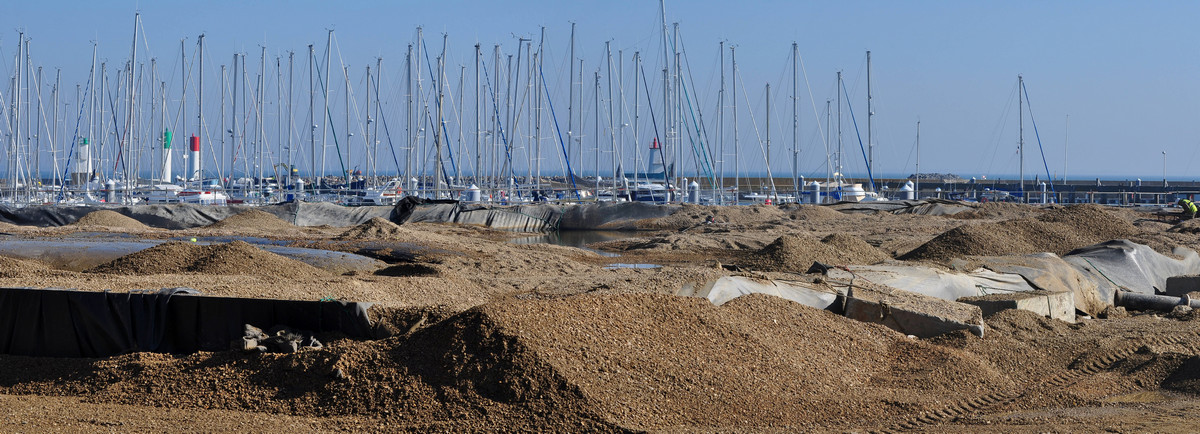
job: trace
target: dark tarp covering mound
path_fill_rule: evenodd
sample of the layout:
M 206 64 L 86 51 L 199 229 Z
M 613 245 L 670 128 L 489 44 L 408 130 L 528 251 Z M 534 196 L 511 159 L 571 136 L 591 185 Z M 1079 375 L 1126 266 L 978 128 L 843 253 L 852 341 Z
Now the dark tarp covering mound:
M 332 301 L 304 301 L 213 297 L 187 294 L 195 290 L 177 288 L 147 293 L 133 292 L 127 293 L 21 288 L 0 288 L 0 353 L 28 356 L 71 357 L 103 357 L 130 352 L 188 353 L 198 351 L 219 351 L 229 349 L 231 342 L 242 339 L 245 323 L 268 327 L 279 325 L 315 332 L 340 332 L 352 338 L 372 338 L 372 326 L 366 311 L 370 304 Z
M 678 205 L 658 205 L 634 202 L 570 204 L 541 203 L 500 206 L 468 203 L 449 200 L 425 200 L 409 196 L 394 206 L 373 206 L 349 207 L 328 203 L 293 202 L 261 206 L 239 205 L 195 205 L 189 204 L 110 206 L 58 206 L 52 205 L 20 207 L 0 206 L 0 222 L 41 227 L 67 225 L 94 211 L 110 210 L 131 218 L 151 227 L 175 230 L 206 226 L 251 209 L 266 212 L 298 226 L 322 226 L 347 227 L 362 224 L 375 217 L 385 218 L 397 224 L 413 222 L 453 223 L 485 226 L 496 229 L 532 232 L 552 231 L 561 229 L 578 230 L 594 229 L 633 230 L 638 220 L 668 216 L 680 209 Z
M 348 207 L 325 203 L 288 202 L 279 204 L 259 206 L 243 205 L 202 205 L 182 204 L 115 206 L 58 206 L 54 205 L 19 207 L 0 206 L 0 221 L 19 225 L 42 226 L 61 226 L 69 224 L 94 211 L 101 210 L 110 210 L 129 217 L 151 227 L 175 230 L 207 226 L 231 216 L 250 210 L 260 210 L 274 215 L 287 222 L 302 226 L 316 226 L 325 225 L 342 227 L 358 225 L 376 217 L 388 218 L 394 209 L 384 206 Z
M 866 213 L 885 212 L 896 214 L 943 215 L 951 215 L 974 209 L 974 206 L 965 202 L 928 198 L 929 199 L 913 200 L 869 201 L 861 202 L 845 202 L 829 205 L 829 207 L 841 212 L 852 213 Z

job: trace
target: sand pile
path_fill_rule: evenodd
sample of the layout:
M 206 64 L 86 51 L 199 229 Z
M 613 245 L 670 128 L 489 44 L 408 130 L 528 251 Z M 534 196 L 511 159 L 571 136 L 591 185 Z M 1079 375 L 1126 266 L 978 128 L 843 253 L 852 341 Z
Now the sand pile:
M 401 238 L 405 231 L 402 230 L 399 225 L 380 217 L 374 217 L 368 221 L 354 227 L 339 235 L 336 239 L 347 240 L 384 239 L 394 239 Z
M 568 431 L 670 429 L 677 426 L 830 427 L 887 417 L 947 399 L 965 399 L 979 390 L 1009 384 L 970 354 L 909 339 L 883 327 L 865 324 L 773 297 L 747 296 L 717 308 L 701 298 L 625 294 L 537 300 L 513 300 L 483 305 L 397 337 L 377 342 L 334 341 L 324 349 L 286 355 L 249 355 L 234 351 L 180 356 L 140 353 L 101 360 L 69 359 L 44 364 L 33 358 L 0 357 L 0 369 L 45 381 L 0 384 L 0 394 L 84 395 L 88 401 L 176 408 L 206 408 L 312 416 L 360 415 L 380 418 L 390 426 Z M 903 380 L 892 379 L 896 372 L 914 373 Z
M 299 227 L 291 223 L 287 222 L 272 214 L 263 211 L 251 209 L 229 217 L 204 227 L 208 229 L 233 230 L 243 230 L 248 229 L 270 231 L 300 231 Z
M 51 268 L 42 262 L 34 260 L 13 258 L 5 256 L 0 256 L 0 278 L 10 278 L 30 276 L 44 276 L 52 272 Z
M 1189 219 L 1172 226 L 1168 230 L 1169 232 L 1193 234 L 1196 233 L 1200 233 L 1200 219 Z
M 111 210 L 98 210 L 87 214 L 69 225 L 74 226 L 99 226 L 113 228 L 146 230 L 151 228 L 136 220 Z
M 819 240 L 803 234 L 781 236 L 745 261 L 748 267 L 761 271 L 776 271 L 801 273 L 808 269 L 814 262 L 836 265 L 859 264 L 870 265 L 891 258 L 881 250 L 853 236 L 841 234 L 833 234 Z
M 1033 205 L 1005 202 L 988 202 L 976 205 L 971 210 L 949 215 L 950 218 L 965 219 L 1004 219 L 1033 218 L 1041 214 L 1041 210 Z
M 732 225 L 738 227 L 761 227 L 768 224 L 776 224 L 784 218 L 784 213 L 777 206 L 769 205 L 735 206 L 708 206 L 684 204 L 674 213 L 666 217 L 642 220 L 634 224 L 637 228 L 645 230 L 681 230 L 704 224 L 711 215 L 715 224 Z
M 845 218 L 846 214 L 828 207 L 816 205 L 800 205 L 787 212 L 787 215 L 794 220 L 823 220 Z
M 242 241 L 235 241 L 223 244 L 201 245 L 185 242 L 171 241 L 124 256 L 86 271 L 90 273 L 120 274 L 127 275 L 170 274 L 250 275 L 275 278 L 297 278 L 329 275 L 324 271 L 307 264 L 266 251 Z
M 1007 383 L 971 356 L 911 340 L 882 327 L 866 324 L 770 296 L 746 295 L 717 308 L 704 300 L 658 295 L 614 295 L 610 296 L 582 296 L 531 303 L 494 303 L 479 308 L 503 330 L 515 337 L 586 398 L 597 413 L 605 419 L 633 429 L 662 429 L 678 425 L 721 426 L 798 426 L 818 421 L 836 424 L 862 418 L 884 417 L 898 408 L 879 402 L 878 384 L 892 375 L 892 370 L 924 365 L 926 371 L 910 387 L 940 391 L 945 398 L 966 389 Z M 885 387 L 909 388 L 893 383 Z
M 1088 204 L 1069 206 L 1048 211 L 1034 219 L 1017 219 L 991 223 L 967 224 L 941 234 L 899 258 L 906 260 L 944 260 L 957 257 L 976 256 L 1018 255 L 1041 252 L 1050 252 L 1062 255 L 1074 249 L 1113 239 L 1133 237 L 1139 230 L 1121 216 L 1111 213 L 1104 207 Z

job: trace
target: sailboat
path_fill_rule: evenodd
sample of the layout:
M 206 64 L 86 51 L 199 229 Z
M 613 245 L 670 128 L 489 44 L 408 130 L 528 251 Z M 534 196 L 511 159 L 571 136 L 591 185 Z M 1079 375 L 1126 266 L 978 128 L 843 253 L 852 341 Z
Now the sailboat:
M 649 162 L 647 172 L 640 174 L 634 174 L 635 181 L 631 186 L 627 177 L 624 181 L 626 185 L 624 195 L 630 201 L 659 203 L 664 204 L 675 200 L 675 189 L 667 181 L 670 175 L 670 171 L 664 161 L 662 149 L 656 137 L 650 145 Z

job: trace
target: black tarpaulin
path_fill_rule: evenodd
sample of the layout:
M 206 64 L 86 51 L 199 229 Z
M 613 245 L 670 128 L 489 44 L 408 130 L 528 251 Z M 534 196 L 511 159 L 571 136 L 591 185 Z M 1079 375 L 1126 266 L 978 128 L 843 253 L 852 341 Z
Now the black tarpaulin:
M 334 301 L 309 301 L 213 297 L 189 294 L 190 290 L 173 289 L 151 293 L 99 292 L 50 289 L 0 288 L 0 353 L 16 355 L 63 357 L 101 357 L 140 351 L 175 353 L 227 350 L 233 340 L 242 338 L 245 323 L 268 327 L 279 325 L 315 332 L 340 332 L 352 338 L 372 338 L 372 326 L 366 311 L 370 304 Z

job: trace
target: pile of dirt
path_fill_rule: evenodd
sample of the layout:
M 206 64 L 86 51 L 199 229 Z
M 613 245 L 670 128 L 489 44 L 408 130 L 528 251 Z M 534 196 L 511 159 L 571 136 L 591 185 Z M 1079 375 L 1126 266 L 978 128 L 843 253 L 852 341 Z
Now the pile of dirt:
M 405 233 L 399 226 L 386 219 L 379 217 L 375 217 L 366 222 L 351 228 L 337 237 L 337 239 L 346 240 L 387 239 L 394 239 L 399 238 Z
M 85 271 L 91 273 L 128 275 L 169 274 L 249 275 L 273 278 L 302 278 L 328 275 L 328 273 L 307 264 L 266 251 L 242 241 L 219 244 L 205 245 L 176 241 L 171 241 L 124 256 Z
M 831 208 L 825 206 L 815 205 L 799 205 L 787 213 L 790 218 L 796 220 L 828 220 L 845 218 L 846 214 Z
M 1188 220 L 1185 220 L 1173 226 L 1168 229 L 1169 232 L 1193 234 L 1200 233 L 1200 219 L 1192 219 Z
M 781 236 L 754 255 L 750 255 L 745 261 L 745 266 L 759 271 L 804 272 L 815 262 L 837 265 L 867 265 L 879 263 L 890 258 L 885 252 L 855 237 L 842 234 L 832 234 L 820 240 L 803 234 Z
M 779 207 L 772 205 L 730 206 L 709 206 L 684 204 L 674 213 L 669 216 L 660 218 L 641 220 L 635 223 L 636 228 L 644 230 L 680 230 L 702 225 L 711 217 L 713 224 L 724 225 L 742 228 L 759 228 L 772 224 L 778 224 L 784 217 L 784 213 Z
M 43 276 L 51 272 L 51 268 L 45 264 L 39 261 L 27 259 L 21 259 L 4 256 L 0 256 L 0 278 L 11 278 L 31 276 Z
M 941 234 L 932 240 L 901 256 L 902 260 L 946 260 L 958 257 L 1016 255 L 1043 252 L 1050 252 L 1062 255 L 1074 249 L 1113 239 L 1133 237 L 1139 233 L 1138 229 L 1120 215 L 1109 212 L 1107 208 L 1098 205 L 1087 204 L 1068 206 L 1047 211 L 1035 219 L 1018 219 L 963 225 Z
M 247 229 L 269 231 L 300 231 L 299 227 L 283 220 L 273 214 L 258 210 L 251 209 L 229 217 L 204 227 L 205 229 L 226 230 L 243 230 Z
M 482 306 L 481 311 L 541 357 L 541 361 L 587 397 L 593 409 L 604 419 L 635 430 L 658 429 L 680 425 L 713 426 L 801 426 L 811 423 L 845 423 L 855 419 L 885 417 L 899 409 L 878 401 L 882 389 L 917 387 L 951 396 L 982 385 L 997 386 L 1007 382 L 972 356 L 915 341 L 880 326 L 858 322 L 771 296 L 746 295 L 717 308 L 704 300 L 658 295 L 612 295 L 608 296 L 582 296 L 531 303 L 498 303 Z M 884 384 L 897 371 L 905 371 L 925 363 L 925 372 L 910 385 Z M 855 390 L 852 398 L 844 391 Z
M 881 326 L 866 324 L 774 297 L 747 295 L 718 308 L 703 299 L 658 295 L 583 295 L 543 300 L 508 300 L 488 304 L 439 320 L 440 314 L 405 317 L 393 338 L 372 342 L 334 340 L 325 347 L 292 354 L 199 353 L 185 356 L 137 353 L 105 359 L 57 359 L 52 364 L 36 358 L 0 356 L 0 369 L 37 381 L 0 382 L 0 394 L 81 395 L 84 401 L 188 409 L 219 409 L 313 417 L 370 416 L 389 426 L 462 430 L 669 430 L 673 427 L 841 427 L 940 405 L 941 401 L 976 396 L 978 390 L 1008 386 L 1009 382 L 969 353 L 912 340 Z
M 134 219 L 111 210 L 98 210 L 87 214 L 69 225 L 74 226 L 99 226 L 111 228 L 131 229 L 140 230 L 150 229 L 148 226 Z
M 988 202 L 976 205 L 970 210 L 949 215 L 949 217 L 959 219 L 1002 219 L 1033 218 L 1041 214 L 1042 210 L 1032 205 L 1007 202 Z

